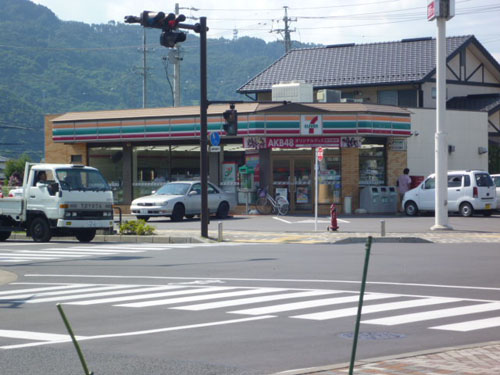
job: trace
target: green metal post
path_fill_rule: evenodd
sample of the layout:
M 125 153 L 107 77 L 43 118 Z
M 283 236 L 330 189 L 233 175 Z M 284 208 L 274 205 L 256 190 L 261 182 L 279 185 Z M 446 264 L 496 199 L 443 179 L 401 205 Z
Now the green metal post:
M 61 304 L 59 303 L 56 305 L 59 311 L 67 330 L 70 335 L 75 347 L 83 368 L 84 370 L 84 374 L 87 375 L 93 375 L 93 372 L 89 372 L 85 359 L 74 334 L 67 318 L 66 317 Z
M 353 340 L 353 344 L 350 365 L 349 371 L 349 375 L 353 375 L 354 366 L 356 354 L 357 345 L 362 308 L 365 288 L 368 269 L 369 260 L 372 240 L 372 236 L 368 236 L 366 244 L 366 252 L 362 280 L 360 293 L 358 307 L 355 329 Z

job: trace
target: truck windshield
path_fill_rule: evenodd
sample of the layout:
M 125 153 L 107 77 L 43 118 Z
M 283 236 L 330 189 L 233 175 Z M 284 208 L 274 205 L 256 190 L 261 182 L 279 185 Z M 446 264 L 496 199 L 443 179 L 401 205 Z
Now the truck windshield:
M 58 169 L 55 173 L 63 191 L 64 190 L 71 191 L 71 190 L 90 191 L 109 191 L 111 189 L 106 181 L 99 171 L 91 169 Z

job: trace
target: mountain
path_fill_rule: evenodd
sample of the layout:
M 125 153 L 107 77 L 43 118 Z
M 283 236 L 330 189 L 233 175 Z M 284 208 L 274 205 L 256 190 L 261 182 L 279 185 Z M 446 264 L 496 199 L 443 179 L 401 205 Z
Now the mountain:
M 0 126 L 0 155 L 15 157 L 26 151 L 35 161 L 43 157 L 43 141 L 44 115 L 76 111 L 142 108 L 143 66 L 143 28 L 138 25 L 111 22 L 107 24 L 89 24 L 59 20 L 54 13 L 47 8 L 27 0 L 0 0 L 0 9 L 4 10 L 0 23 Z M 209 31 L 207 44 L 208 100 L 246 99 L 235 90 L 285 53 L 282 42 L 267 43 L 259 39 L 246 37 L 233 40 L 211 39 Z M 159 46 L 160 30 L 146 29 L 147 49 L 147 107 L 172 106 L 172 93 L 167 76 L 173 84 L 173 67 L 168 62 L 169 49 Z M 189 33 L 186 42 L 182 43 L 181 82 L 182 105 L 196 105 L 199 101 L 199 39 L 197 34 Z M 297 44 L 293 47 L 306 47 L 310 45 Z

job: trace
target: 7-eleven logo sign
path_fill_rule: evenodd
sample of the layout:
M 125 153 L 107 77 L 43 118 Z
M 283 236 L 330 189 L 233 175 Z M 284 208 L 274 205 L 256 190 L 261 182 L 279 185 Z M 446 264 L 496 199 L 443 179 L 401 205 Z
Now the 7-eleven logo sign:
M 320 135 L 323 133 L 322 128 L 322 116 L 320 115 L 302 115 L 301 118 L 301 134 L 304 135 Z

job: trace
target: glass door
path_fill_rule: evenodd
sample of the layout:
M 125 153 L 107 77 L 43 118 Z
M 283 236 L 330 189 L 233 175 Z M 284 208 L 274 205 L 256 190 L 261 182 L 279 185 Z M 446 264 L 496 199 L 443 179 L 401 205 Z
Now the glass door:
M 273 160 L 273 191 L 269 192 L 275 196 L 278 194 L 287 198 L 290 204 L 290 213 L 298 211 L 307 212 L 312 212 L 314 199 L 313 194 L 312 158 L 296 157 L 275 157 Z

